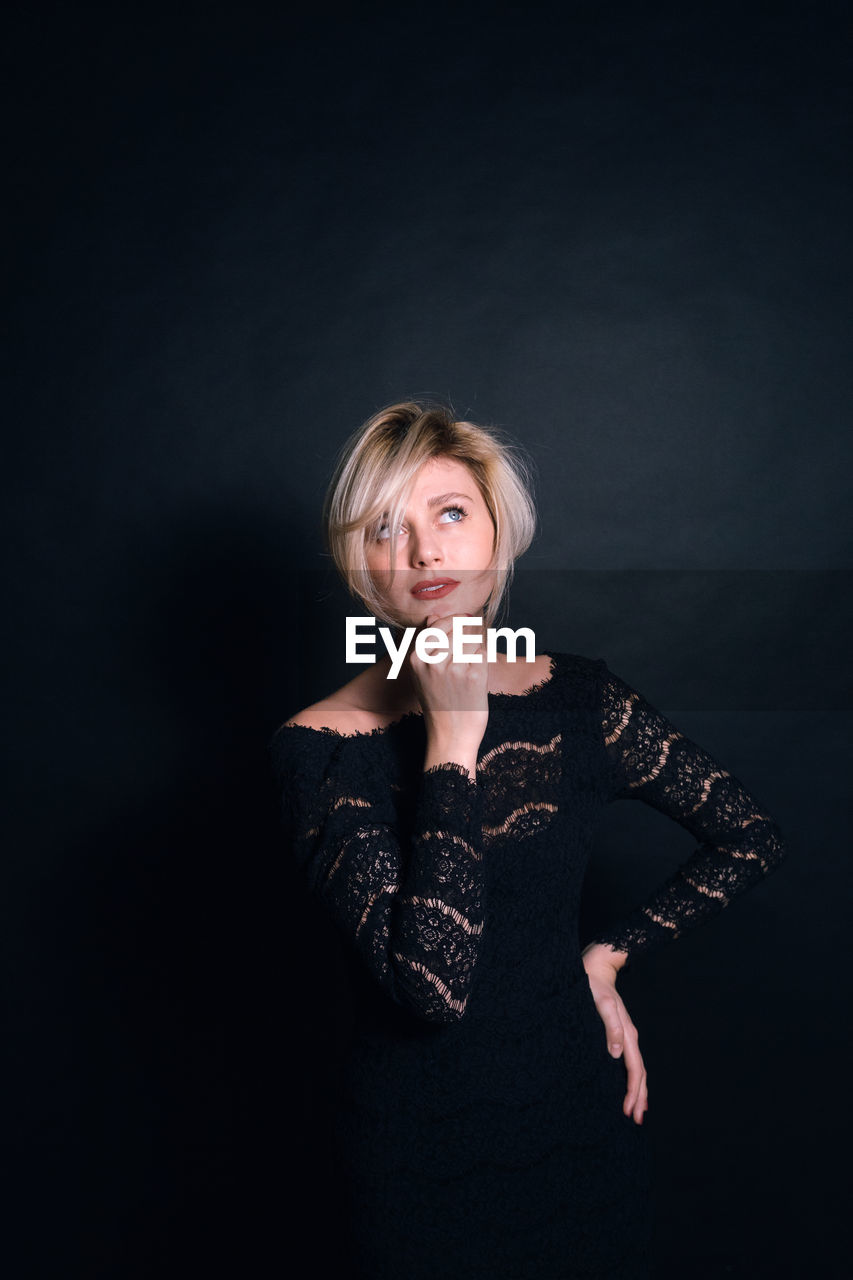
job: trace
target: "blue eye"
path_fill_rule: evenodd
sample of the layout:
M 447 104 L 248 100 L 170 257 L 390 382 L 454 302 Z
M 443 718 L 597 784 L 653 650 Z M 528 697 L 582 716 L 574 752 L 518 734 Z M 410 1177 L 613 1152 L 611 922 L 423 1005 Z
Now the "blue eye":
M 455 504 L 443 507 L 439 515 L 443 516 L 448 513 L 453 512 L 458 513 L 459 518 L 448 522 L 451 523 L 461 523 L 468 515 L 467 509 Z M 385 541 L 390 539 L 390 532 L 388 524 L 383 524 L 378 529 L 375 536 L 375 541 Z M 406 533 L 401 525 L 399 532 Z
M 441 516 L 449 512 L 459 512 L 461 519 L 452 521 L 449 523 L 461 523 L 467 516 L 467 512 L 463 507 L 457 505 L 449 506 L 442 509 Z

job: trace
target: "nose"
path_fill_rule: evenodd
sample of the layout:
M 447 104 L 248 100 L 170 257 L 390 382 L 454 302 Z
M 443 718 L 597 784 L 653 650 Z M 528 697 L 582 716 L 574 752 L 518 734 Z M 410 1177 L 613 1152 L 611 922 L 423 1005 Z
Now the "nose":
M 441 551 L 433 531 L 429 530 L 413 537 L 411 543 L 411 550 L 412 564 L 416 566 L 432 565 L 441 561 Z

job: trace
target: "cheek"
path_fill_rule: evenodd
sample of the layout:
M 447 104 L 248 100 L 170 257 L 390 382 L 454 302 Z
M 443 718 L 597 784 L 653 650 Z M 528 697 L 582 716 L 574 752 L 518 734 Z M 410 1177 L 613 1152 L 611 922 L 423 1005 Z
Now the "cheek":
M 495 536 L 493 528 L 484 531 L 480 539 L 478 549 L 480 557 L 482 563 L 486 564 L 490 561 L 494 548 Z
M 386 594 L 398 585 L 400 580 L 398 575 L 394 577 L 388 567 L 387 555 L 384 562 L 374 567 L 370 567 L 369 574 L 370 579 L 374 587 L 381 593 Z
M 387 546 L 375 545 L 365 552 L 365 561 L 371 574 L 387 573 L 389 566 L 389 550 Z

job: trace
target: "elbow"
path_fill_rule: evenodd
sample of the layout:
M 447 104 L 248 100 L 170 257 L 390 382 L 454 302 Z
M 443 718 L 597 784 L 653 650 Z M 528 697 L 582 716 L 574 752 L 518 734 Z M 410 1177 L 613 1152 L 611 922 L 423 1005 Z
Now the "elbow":
M 440 1006 L 426 1008 L 422 1007 L 419 1012 L 424 1019 L 432 1024 L 445 1025 L 459 1023 L 465 1015 L 466 998 L 461 1004 L 461 1008 L 455 1005 L 444 1004 Z
M 765 861 L 768 873 L 782 864 L 787 859 L 789 851 L 789 845 L 780 827 L 775 821 L 771 821 L 769 828 Z
M 405 1007 L 422 1022 L 435 1026 L 446 1026 L 459 1023 L 465 1015 L 464 1010 L 455 1009 L 448 1006 L 441 1007 L 431 1003 L 425 1004 L 422 1000 L 415 1003 L 409 1000 L 405 1002 Z
M 402 972 L 398 972 L 397 1001 L 422 1020 L 434 1024 L 446 1025 L 459 1022 L 465 1015 L 468 1002 L 468 989 L 461 996 L 422 962 L 396 954 L 395 958 L 403 967 Z
M 789 849 L 788 843 L 779 826 L 773 819 L 765 818 L 762 823 L 761 840 L 752 840 L 746 847 L 746 855 L 754 860 L 752 866 L 757 866 L 752 878 L 756 880 L 768 876 L 784 862 L 788 855 Z

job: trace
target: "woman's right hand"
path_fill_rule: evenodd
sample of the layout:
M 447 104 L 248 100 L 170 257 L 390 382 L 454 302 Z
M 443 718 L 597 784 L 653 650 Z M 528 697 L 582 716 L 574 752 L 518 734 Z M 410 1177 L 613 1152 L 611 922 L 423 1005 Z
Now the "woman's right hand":
M 427 750 L 424 768 L 444 760 L 455 759 L 467 766 L 472 777 L 476 769 L 476 755 L 488 723 L 488 668 L 483 640 L 466 639 L 466 652 L 480 656 L 480 662 L 454 662 L 452 654 L 453 615 L 442 616 L 429 614 L 423 627 L 433 627 L 448 634 L 449 649 L 440 662 L 428 663 L 418 657 L 413 643 L 408 656 L 413 683 L 423 711 L 427 736 Z

